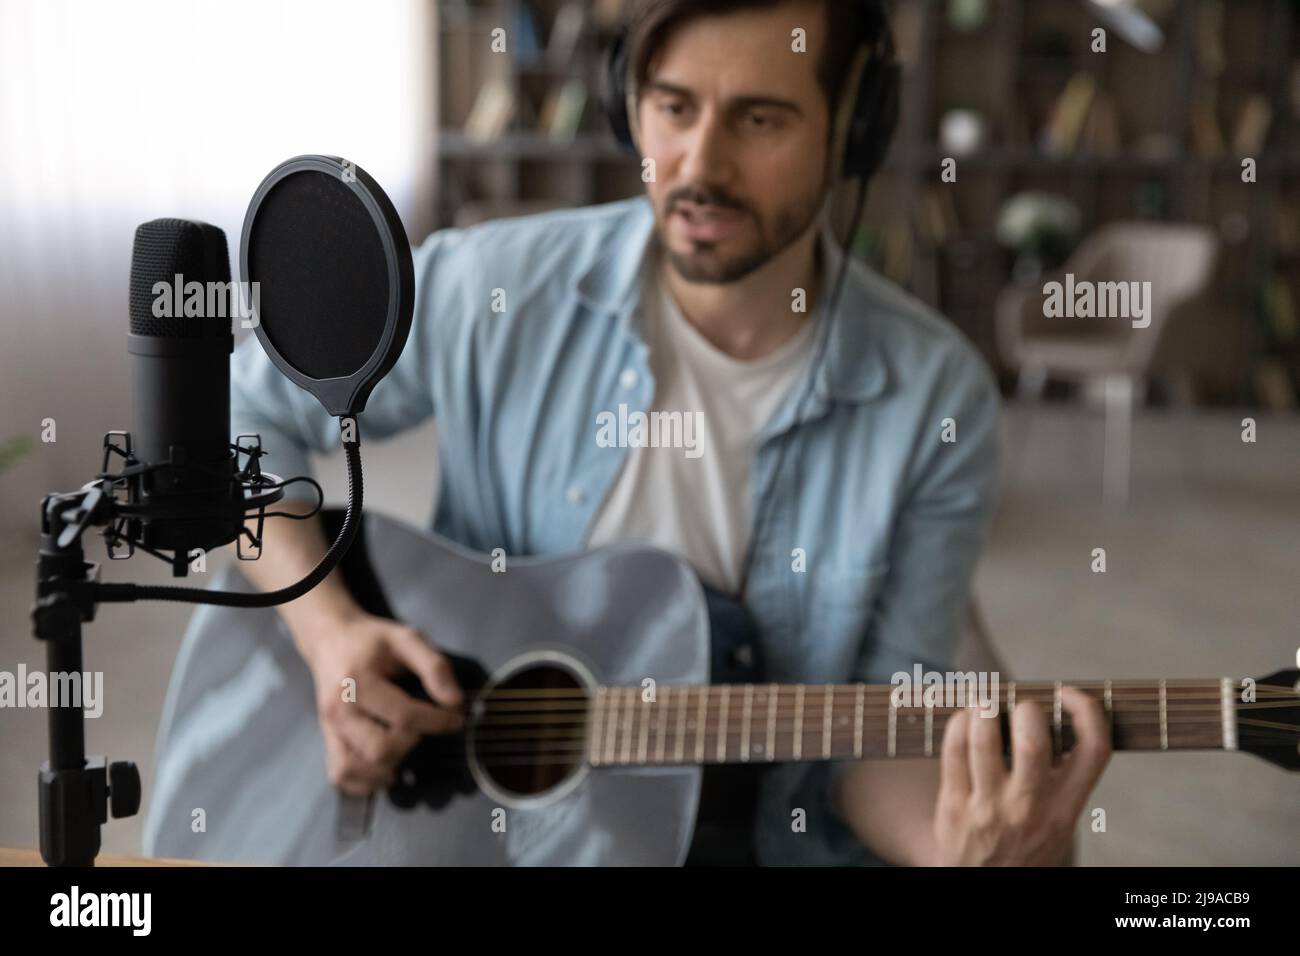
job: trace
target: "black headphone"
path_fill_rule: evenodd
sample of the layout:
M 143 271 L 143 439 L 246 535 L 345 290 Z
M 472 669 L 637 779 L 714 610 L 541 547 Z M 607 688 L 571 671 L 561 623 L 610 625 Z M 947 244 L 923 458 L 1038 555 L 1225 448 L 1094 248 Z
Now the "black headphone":
M 851 63 L 848 88 L 858 76 L 853 97 L 842 96 L 834 121 L 836 136 L 842 136 L 844 144 L 840 175 L 842 179 L 856 179 L 865 184 L 880 168 L 898 122 L 900 74 L 890 27 L 880 0 L 868 0 L 864 5 L 864 35 L 875 37 L 872 45 L 862 44 Z M 629 74 L 627 32 L 625 28 L 612 43 L 606 58 L 606 92 L 604 107 L 607 119 L 619 144 L 633 153 L 640 154 L 630 124 L 628 90 Z M 851 112 L 844 114 L 851 100 Z M 839 126 L 846 123 L 846 127 L 841 134 Z

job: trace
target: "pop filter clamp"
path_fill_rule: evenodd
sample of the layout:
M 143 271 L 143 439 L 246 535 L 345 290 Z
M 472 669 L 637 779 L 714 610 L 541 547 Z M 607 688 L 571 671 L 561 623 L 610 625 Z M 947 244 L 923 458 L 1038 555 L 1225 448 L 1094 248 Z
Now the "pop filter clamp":
M 279 165 L 260 185 L 245 216 L 240 264 L 243 278 L 269 291 L 254 322 L 257 336 L 275 365 L 340 420 L 349 484 L 349 501 L 342 529 L 315 569 L 293 585 L 272 592 L 230 592 L 191 588 L 99 582 L 99 565 L 85 562 L 81 539 L 88 527 L 103 526 L 110 559 L 125 540 L 133 554 L 132 532 L 151 517 L 178 517 L 174 501 L 165 516 L 123 494 L 158 467 L 185 468 L 185 462 L 141 463 L 132 456 L 130 434 L 116 430 L 105 435 L 102 471 L 75 493 L 46 495 L 42 502 L 35 602 L 31 612 L 34 636 L 45 643 L 49 674 L 82 673 L 81 624 L 93 620 L 98 602 L 164 600 L 247 608 L 270 607 L 297 599 L 325 579 L 349 549 L 361 522 L 363 487 L 356 415 L 363 411 L 370 392 L 397 361 L 406 342 L 413 314 L 414 282 L 410 247 L 398 214 L 378 184 L 355 164 L 330 156 L 300 156 Z M 50 866 L 92 866 L 100 848 L 100 825 L 138 812 L 142 790 L 136 765 L 85 754 L 82 701 L 50 700 L 49 757 L 39 772 L 40 851 Z M 281 498 L 287 482 L 260 470 L 260 436 L 242 435 L 230 446 L 235 462 L 231 508 L 257 513 L 256 532 L 242 526 L 240 533 L 260 549 L 265 508 Z M 126 460 L 120 472 L 108 471 L 114 453 Z

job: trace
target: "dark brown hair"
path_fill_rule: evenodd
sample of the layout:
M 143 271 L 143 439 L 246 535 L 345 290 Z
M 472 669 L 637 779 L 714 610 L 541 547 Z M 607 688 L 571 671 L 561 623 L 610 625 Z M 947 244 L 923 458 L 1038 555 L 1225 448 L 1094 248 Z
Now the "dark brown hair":
M 830 117 L 834 117 L 856 52 L 861 45 L 875 46 L 888 27 L 882 0 L 821 0 L 825 18 L 826 41 L 817 69 L 818 80 L 825 94 Z M 628 15 L 627 27 L 628 59 L 632 78 L 638 89 L 644 86 L 653 60 L 674 30 L 690 20 L 706 15 L 722 15 L 747 9 L 775 7 L 789 0 L 635 0 Z

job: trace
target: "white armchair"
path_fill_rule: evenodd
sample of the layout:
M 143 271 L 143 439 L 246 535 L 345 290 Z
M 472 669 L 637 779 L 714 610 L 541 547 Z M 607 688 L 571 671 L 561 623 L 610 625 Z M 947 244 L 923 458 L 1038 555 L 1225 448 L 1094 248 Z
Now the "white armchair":
M 996 305 L 997 344 L 1004 361 L 1018 373 L 1020 394 L 1037 399 L 1051 377 L 1078 383 L 1103 382 L 1107 417 L 1103 468 L 1105 496 L 1110 501 L 1127 502 L 1129 492 L 1131 416 L 1136 397 L 1144 389 L 1154 355 L 1175 308 L 1201 292 L 1211 279 L 1219 242 L 1208 226 L 1184 223 L 1120 222 L 1104 225 L 1083 242 L 1058 275 L 1044 277 L 1043 286 L 1005 288 Z M 1139 328 L 1124 318 L 1072 318 L 1044 316 L 1046 282 L 1063 281 L 1069 273 L 1077 283 L 1150 282 L 1149 325 Z

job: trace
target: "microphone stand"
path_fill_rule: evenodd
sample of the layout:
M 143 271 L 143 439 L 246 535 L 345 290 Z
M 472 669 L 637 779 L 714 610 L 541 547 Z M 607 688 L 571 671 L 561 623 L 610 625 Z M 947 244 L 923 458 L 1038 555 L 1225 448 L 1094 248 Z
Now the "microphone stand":
M 153 511 L 148 504 L 120 501 L 114 492 L 117 485 L 131 485 L 156 468 L 177 466 L 173 461 L 143 466 L 132 457 L 128 433 L 110 431 L 104 438 L 104 467 L 99 476 L 76 493 L 45 495 L 41 507 L 41 536 L 36 571 L 36 600 L 31 611 L 34 636 L 45 644 L 50 685 L 56 674 L 82 674 L 82 624 L 94 620 L 97 603 L 156 599 L 264 608 L 293 600 L 322 580 L 333 569 L 351 544 L 359 523 L 362 497 L 359 452 L 356 441 L 346 443 L 349 478 L 349 513 L 332 547 L 305 579 L 278 591 L 253 594 L 198 589 L 99 583 L 99 565 L 85 561 L 81 538 L 89 526 L 105 526 L 110 559 L 130 558 L 141 522 L 158 513 L 176 518 L 175 505 Z M 131 761 L 107 762 L 105 755 L 86 755 L 82 701 L 51 696 L 48 721 L 49 757 L 39 770 L 39 835 L 41 856 L 48 866 L 93 866 L 101 845 L 100 828 L 111 815 L 119 819 L 137 814 L 142 797 L 138 767 Z M 258 549 L 248 557 L 239 547 L 240 560 L 255 560 L 260 554 L 265 507 L 283 498 L 285 481 L 260 471 L 260 436 L 238 436 L 256 438 L 254 446 L 233 445 L 235 454 L 248 453 L 248 463 L 232 477 L 241 486 L 242 512 L 258 509 L 256 533 L 241 525 L 239 543 L 246 534 Z M 127 466 L 117 476 L 106 473 L 111 452 L 126 458 Z M 114 546 L 126 540 L 129 551 L 119 557 Z M 184 568 L 180 555 L 171 562 L 175 571 Z M 114 435 L 125 438 L 125 449 L 113 444 Z M 167 561 L 167 556 L 147 548 L 150 553 Z
M 116 761 L 107 766 L 104 755 L 85 755 L 84 720 L 81 700 L 48 700 L 49 758 L 39 770 L 39 828 L 41 856 L 49 866 L 92 866 L 100 848 L 100 826 L 106 822 L 110 807 L 114 818 L 133 816 L 139 809 L 141 790 L 138 768 L 130 761 Z M 107 502 L 112 501 L 111 484 L 106 478 L 72 495 L 46 497 L 42 503 L 42 531 L 37 567 L 36 602 L 32 610 L 35 637 L 45 643 L 48 673 L 82 673 L 82 623 L 94 620 L 99 565 L 85 562 L 80 537 L 90 523 L 102 524 Z

